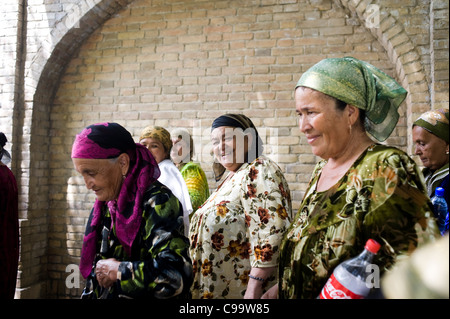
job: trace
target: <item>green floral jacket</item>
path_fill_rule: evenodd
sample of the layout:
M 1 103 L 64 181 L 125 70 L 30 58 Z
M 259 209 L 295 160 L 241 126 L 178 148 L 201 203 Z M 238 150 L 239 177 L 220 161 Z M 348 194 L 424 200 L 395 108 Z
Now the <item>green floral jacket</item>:
M 353 165 L 339 182 L 327 191 L 319 192 L 315 191 L 316 185 L 326 161 L 322 161 L 317 164 L 299 210 L 282 242 L 279 271 L 279 298 L 316 298 L 335 267 L 343 261 L 359 254 L 370 237 L 383 245 L 373 262 L 379 266 L 381 274 L 393 265 L 399 257 L 408 255 L 418 246 L 438 236 L 437 226 L 432 213 L 432 206 L 427 194 L 421 172 L 409 156 L 396 148 L 375 144 L 368 148 Z

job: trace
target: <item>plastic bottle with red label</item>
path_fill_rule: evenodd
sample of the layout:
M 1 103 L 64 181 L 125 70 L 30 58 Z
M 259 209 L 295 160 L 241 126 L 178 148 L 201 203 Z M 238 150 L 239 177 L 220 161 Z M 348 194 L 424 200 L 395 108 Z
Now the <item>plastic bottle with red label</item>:
M 337 266 L 321 291 L 319 298 L 322 299 L 362 299 L 368 296 L 371 290 L 372 286 L 367 279 L 373 273 L 369 270 L 368 266 L 372 265 L 373 258 L 381 247 L 379 243 L 372 239 L 369 239 L 366 244 L 363 252 L 356 257 L 343 262 Z

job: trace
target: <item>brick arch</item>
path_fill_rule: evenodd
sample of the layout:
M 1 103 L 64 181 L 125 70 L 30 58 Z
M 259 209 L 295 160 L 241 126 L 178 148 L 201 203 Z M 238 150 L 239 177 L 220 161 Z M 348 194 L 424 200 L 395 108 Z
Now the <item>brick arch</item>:
M 116 13 L 135 0 L 95 0 L 98 2 L 90 8 L 88 2 L 83 2 L 79 6 L 75 5 L 55 26 L 51 34 L 42 46 L 33 60 L 30 74 L 40 74 L 36 85 L 33 79 L 28 78 L 29 87 L 36 87 L 33 100 L 34 104 L 33 110 L 44 111 L 43 114 L 49 114 L 49 106 L 58 88 L 58 81 L 66 65 L 72 56 L 86 39 L 99 27 Z M 428 85 L 420 85 L 427 82 L 426 75 L 420 56 L 416 50 L 414 45 L 401 24 L 397 22 L 396 18 L 385 12 L 381 12 L 380 16 L 379 27 L 366 27 L 385 49 L 390 60 L 395 67 L 397 76 L 400 82 L 409 93 L 406 100 L 406 108 L 408 137 L 411 135 L 412 120 L 421 112 L 420 106 L 416 106 L 425 95 L 428 101 L 430 97 Z M 352 15 L 356 15 L 364 26 L 370 13 L 369 7 L 373 4 L 369 1 L 355 0 L 331 0 L 349 11 Z M 41 124 L 43 120 L 34 114 L 32 120 L 34 124 L 38 120 Z M 407 138 L 407 145 L 409 151 L 412 146 L 412 140 Z M 32 125 L 32 129 L 36 126 Z
M 46 102 L 51 101 L 58 87 L 57 82 L 66 65 L 72 56 L 86 39 L 99 27 L 116 13 L 135 0 L 97 0 L 97 4 L 91 7 L 88 5 L 93 2 L 82 1 L 79 5 L 74 5 L 70 11 L 52 28 L 52 31 L 48 37 L 42 44 L 33 60 L 31 67 L 31 74 L 38 74 L 39 76 L 34 97 L 34 101 Z
M 28 184 L 21 185 L 21 246 L 19 272 L 16 297 L 21 298 L 38 298 L 46 295 L 51 287 L 47 287 L 48 248 L 47 241 L 51 239 L 49 221 L 53 218 L 48 212 L 53 198 L 49 193 L 50 183 L 48 171 L 52 168 L 49 158 L 51 129 L 50 111 L 52 102 L 59 85 L 59 80 L 72 56 L 92 33 L 113 15 L 123 9 L 134 0 L 94 0 L 92 1 L 82 1 L 78 4 L 74 4 L 64 17 L 51 26 L 49 36 L 40 43 L 34 56 L 30 58 L 24 76 L 24 110 L 20 110 L 20 116 L 14 120 L 14 125 L 17 129 L 21 147 L 17 166 L 22 169 L 15 175 L 18 180 L 27 180 Z
M 380 12 L 379 20 L 379 24 L 366 24 L 367 19 L 372 17 L 371 1 L 353 0 L 333 0 L 339 5 L 341 5 L 352 14 L 356 14 L 362 23 L 374 36 L 385 49 L 390 60 L 395 67 L 397 76 L 400 83 L 408 92 L 406 100 L 407 150 L 411 155 L 413 146 L 412 141 L 412 124 L 413 120 L 421 111 L 419 106 L 415 107 L 415 105 L 419 105 L 425 95 L 427 100 L 431 99 L 427 85 L 422 85 L 427 81 L 419 53 L 416 51 L 415 46 L 407 34 L 401 23 L 398 23 L 395 17 L 385 12 Z

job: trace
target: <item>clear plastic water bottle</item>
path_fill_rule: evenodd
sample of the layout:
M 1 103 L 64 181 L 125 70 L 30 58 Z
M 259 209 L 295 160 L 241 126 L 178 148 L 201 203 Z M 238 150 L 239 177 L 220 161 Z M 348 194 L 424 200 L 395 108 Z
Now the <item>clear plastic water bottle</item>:
M 368 269 L 368 267 L 371 263 L 373 258 L 381 247 L 379 243 L 372 239 L 369 239 L 366 244 L 363 252 L 356 257 L 343 262 L 337 266 L 323 288 L 320 294 L 320 299 L 363 299 L 369 294 L 372 287 L 367 281 L 368 276 L 373 274 Z
M 436 217 L 437 218 L 437 222 L 441 235 L 443 235 L 448 231 L 449 227 L 449 212 L 447 203 L 444 197 L 444 189 L 440 187 L 436 187 L 435 194 L 431 200 L 434 207 L 435 218 Z

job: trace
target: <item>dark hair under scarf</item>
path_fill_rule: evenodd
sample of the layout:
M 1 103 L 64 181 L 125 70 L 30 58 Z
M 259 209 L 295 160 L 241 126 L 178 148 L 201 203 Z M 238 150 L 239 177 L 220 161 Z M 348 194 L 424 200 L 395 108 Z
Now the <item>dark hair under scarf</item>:
M 241 128 L 245 134 L 251 133 L 253 142 L 251 146 L 246 155 L 245 160 L 247 163 L 251 163 L 263 153 L 263 142 L 259 135 L 257 130 L 252 121 L 246 116 L 242 114 L 226 114 L 217 118 L 213 121 L 211 131 L 219 127 L 228 127 Z M 214 162 L 213 167 L 216 182 L 220 180 L 223 175 L 226 169 L 219 163 Z
M 148 149 L 141 145 L 134 142 L 129 132 L 117 123 L 100 123 L 91 125 L 77 135 L 72 148 L 72 158 L 97 159 L 106 159 L 115 158 L 124 153 L 128 154 L 130 158 L 130 167 L 123 181 L 117 201 L 104 202 L 96 200 L 94 207 L 86 227 L 81 255 L 80 268 L 82 274 L 86 279 L 91 270 L 96 255 L 96 234 L 101 223 L 102 210 L 107 206 L 110 212 L 112 221 L 115 226 L 117 236 L 126 253 L 131 256 L 131 247 L 141 224 L 143 207 L 143 195 L 148 188 L 160 175 L 158 165 Z
M 0 132 L 0 161 L 4 160 L 3 161 L 4 164 L 9 164 L 9 163 L 11 160 L 11 156 L 8 151 L 5 150 L 4 147 L 6 145 L 7 139 L 4 133 L 2 132 Z
M 6 145 L 7 139 L 4 133 L 2 132 L 0 132 L 0 147 L 4 147 Z

